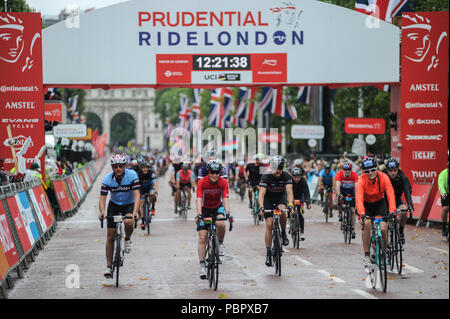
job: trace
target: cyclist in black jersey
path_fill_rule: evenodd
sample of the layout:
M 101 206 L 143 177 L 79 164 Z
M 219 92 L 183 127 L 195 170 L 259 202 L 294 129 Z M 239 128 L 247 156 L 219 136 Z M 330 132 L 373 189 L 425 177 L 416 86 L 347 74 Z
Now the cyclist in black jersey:
M 409 180 L 402 170 L 399 168 L 400 164 L 395 158 L 391 158 L 386 161 L 386 167 L 384 171 L 389 177 L 392 185 L 394 189 L 397 209 L 406 210 L 407 208 L 405 204 L 402 199 L 402 195 L 404 194 L 408 205 L 408 209 L 410 212 L 414 212 L 414 208 L 411 195 L 412 191 L 412 188 Z M 400 214 L 399 222 L 400 238 L 403 244 L 405 244 L 404 227 L 407 221 L 407 211 L 402 211 Z
M 259 186 L 259 195 L 258 202 L 260 209 L 260 214 L 264 214 L 266 222 L 265 240 L 267 255 L 265 265 L 271 267 L 272 263 L 271 245 L 272 239 L 273 217 L 273 213 L 264 213 L 264 210 L 271 210 L 276 208 L 285 210 L 287 205 L 291 209 L 293 209 L 293 202 L 292 179 L 291 175 L 287 172 L 283 171 L 285 164 L 285 159 L 279 156 L 275 156 L 270 162 L 272 171 L 267 173 L 262 176 Z M 286 234 L 286 227 L 287 217 L 284 211 L 280 216 L 280 224 L 282 232 L 283 245 L 289 245 L 289 241 Z
M 303 177 L 305 174 L 302 168 L 295 167 L 291 170 L 291 174 L 293 181 L 292 190 L 293 188 L 293 194 L 294 200 L 299 200 L 303 203 L 305 202 L 307 206 L 307 209 L 311 209 L 311 201 L 309 189 L 306 179 Z M 304 233 L 304 219 L 302 214 L 299 214 L 300 222 L 301 233 L 300 238 L 302 241 L 305 240 Z
M 251 209 L 252 209 L 254 204 L 256 204 L 257 203 L 253 203 L 253 192 L 254 188 L 258 187 L 261 177 L 262 176 L 260 172 L 261 167 L 260 156 L 254 154 L 253 158 L 255 161 L 255 163 L 251 163 L 247 164 L 247 165 L 244 172 L 246 181 L 249 185 L 248 189 L 249 207 Z
M 155 216 L 155 204 L 158 193 L 158 186 L 156 180 L 156 174 L 152 168 L 152 165 L 146 161 L 141 163 L 140 168 L 140 172 L 139 170 L 138 174 L 140 185 L 140 214 L 142 222 L 141 225 L 141 229 L 145 231 L 145 213 L 144 209 L 145 203 L 145 197 L 148 192 L 149 196 L 149 200 L 151 205 L 151 214 Z

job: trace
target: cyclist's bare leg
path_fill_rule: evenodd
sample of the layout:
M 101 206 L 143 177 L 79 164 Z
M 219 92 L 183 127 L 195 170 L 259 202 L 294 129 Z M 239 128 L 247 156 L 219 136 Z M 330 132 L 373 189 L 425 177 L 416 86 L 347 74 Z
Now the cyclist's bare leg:
M 449 206 L 443 206 L 442 209 L 441 215 L 441 219 L 442 223 L 446 223 L 447 222 L 447 218 L 449 210 Z
M 328 192 L 329 208 L 331 212 L 333 209 L 333 192 L 331 191 Z
M 248 189 L 248 195 L 249 201 L 251 204 L 253 197 L 253 188 L 250 186 Z
M 371 220 L 367 219 L 364 222 L 364 230 L 362 230 L 362 238 L 364 254 L 369 252 L 370 243 L 371 229 Z
M 403 228 L 405 225 L 407 221 L 408 215 L 407 217 L 408 212 L 406 211 L 407 207 L 405 204 L 403 204 L 399 206 L 398 209 L 402 210 L 406 210 L 405 211 L 401 211 L 399 217 L 399 226 Z
M 116 229 L 114 228 L 108 228 L 107 231 L 107 235 L 106 246 L 105 251 L 106 249 L 106 255 L 107 267 L 111 267 L 112 266 L 112 262 L 114 247 L 114 237 L 116 233 Z
M 217 235 L 219 242 L 223 242 L 225 235 L 226 230 L 226 226 L 224 221 L 218 221 L 216 222 L 217 230 Z M 222 215 L 218 215 L 219 218 L 224 218 L 224 216 Z
M 180 203 L 181 191 L 180 189 L 177 189 L 175 196 L 175 205 L 178 206 L 179 206 Z
M 142 197 L 139 202 L 139 208 L 141 219 L 144 219 L 145 217 L 145 208 L 144 210 L 145 205 L 145 201 Z
M 206 230 L 199 230 L 198 233 L 199 237 L 198 238 L 198 251 L 199 261 L 201 262 L 205 260 L 206 254 L 206 247 L 208 231 Z
M 191 188 L 186 186 L 185 188 L 184 188 L 188 195 L 188 203 L 190 206 L 191 202 Z
M 155 208 L 156 196 L 154 195 L 154 191 L 152 191 L 149 195 L 149 200 L 151 204 L 151 209 L 154 210 Z
M 131 219 L 124 219 L 125 238 L 127 240 L 129 240 L 130 239 L 132 234 L 134 230 L 134 220 L 133 218 Z M 126 216 L 130 217 L 134 216 L 132 214 L 127 214 Z
M 265 239 L 266 248 L 267 247 L 271 247 L 272 235 L 273 222 L 273 218 L 271 217 L 265 219 L 266 221 Z
M 280 216 L 280 224 L 282 232 L 285 232 L 287 221 L 287 214 L 286 212 L 282 212 L 282 214 Z M 285 205 L 284 205 L 278 205 L 278 208 L 282 210 L 287 208 L 286 207 Z

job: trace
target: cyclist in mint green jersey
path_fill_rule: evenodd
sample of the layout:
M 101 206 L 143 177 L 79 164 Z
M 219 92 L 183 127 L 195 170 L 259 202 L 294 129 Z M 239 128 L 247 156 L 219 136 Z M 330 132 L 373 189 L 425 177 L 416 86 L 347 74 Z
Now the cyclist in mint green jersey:
M 448 161 L 447 163 L 447 168 L 442 171 L 439 175 L 438 180 L 438 186 L 441 196 L 442 210 L 441 214 L 442 226 L 442 236 L 446 236 L 448 231 L 447 226 L 447 218 L 449 210 L 448 190 L 449 190 L 448 168 Z

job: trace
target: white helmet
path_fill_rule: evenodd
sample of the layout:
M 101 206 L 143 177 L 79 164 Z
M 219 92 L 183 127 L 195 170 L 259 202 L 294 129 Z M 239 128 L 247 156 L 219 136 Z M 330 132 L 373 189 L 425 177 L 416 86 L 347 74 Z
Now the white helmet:
M 122 154 L 116 154 L 110 158 L 109 163 L 110 165 L 119 164 L 126 164 L 127 162 L 127 158 Z
M 297 159 L 294 161 L 294 165 L 301 165 L 303 162 L 303 160 L 301 159 Z

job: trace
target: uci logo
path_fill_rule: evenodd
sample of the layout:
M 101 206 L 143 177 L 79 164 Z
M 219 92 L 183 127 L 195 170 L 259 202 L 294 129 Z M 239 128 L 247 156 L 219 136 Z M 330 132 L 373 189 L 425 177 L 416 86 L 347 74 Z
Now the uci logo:
M 273 40 L 275 44 L 279 45 L 283 44 L 286 40 L 287 37 L 283 31 L 276 31 L 273 36 Z

